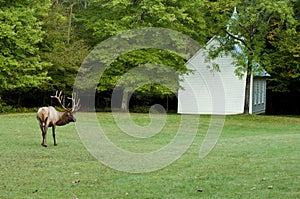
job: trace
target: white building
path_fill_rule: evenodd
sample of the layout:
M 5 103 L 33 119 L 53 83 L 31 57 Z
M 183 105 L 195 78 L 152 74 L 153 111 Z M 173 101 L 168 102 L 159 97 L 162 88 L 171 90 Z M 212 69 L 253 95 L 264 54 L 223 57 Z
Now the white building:
M 211 68 L 213 63 L 206 61 L 207 50 L 201 48 L 187 63 L 187 68 L 194 70 L 193 74 L 183 76 L 183 80 L 180 84 L 182 88 L 178 92 L 178 113 L 185 114 L 239 114 L 243 113 L 244 109 L 245 88 L 246 82 L 246 74 L 241 78 L 235 75 L 235 71 L 236 67 L 231 63 L 235 60 L 230 53 L 228 55 L 216 58 L 213 62 L 218 64 L 220 71 L 212 71 Z M 250 111 L 249 109 L 250 114 L 257 114 L 265 112 L 266 104 L 266 79 L 267 73 L 258 74 L 258 73 L 251 76 Z M 220 44 L 218 40 L 212 39 L 207 44 L 208 47 Z

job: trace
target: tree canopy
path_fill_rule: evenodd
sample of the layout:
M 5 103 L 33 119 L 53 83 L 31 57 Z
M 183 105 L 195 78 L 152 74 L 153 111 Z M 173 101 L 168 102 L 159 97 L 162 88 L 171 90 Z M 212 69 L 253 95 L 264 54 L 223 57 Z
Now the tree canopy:
M 268 0 L 262 1 L 245 0 L 241 1 L 234 1 L 228 2 L 220 1 L 216 1 L 210 4 L 213 21 L 217 22 L 215 29 L 216 34 L 222 37 L 222 46 L 217 49 L 212 49 L 215 51 L 214 56 L 218 56 L 218 52 L 231 51 L 234 45 L 238 45 L 242 52 L 233 55 L 238 59 L 235 63 L 237 67 L 236 70 L 238 74 L 246 73 L 246 84 L 244 113 L 249 113 L 250 86 L 251 76 L 254 72 L 260 71 L 264 69 L 267 71 L 272 68 L 270 57 L 265 49 L 268 42 L 274 45 L 280 43 L 281 38 L 276 38 L 283 34 L 289 38 L 296 34 L 295 26 L 296 22 L 292 6 L 293 1 L 281 0 Z M 228 19 L 229 13 L 233 13 L 229 21 Z M 237 9 L 237 13 L 233 11 L 233 7 Z
M 15 1 L 2 1 L 0 11 L 0 43 L 1 47 L 0 62 L 0 95 L 4 90 L 19 89 L 24 89 L 30 87 L 36 87 L 41 85 L 50 78 L 47 75 L 47 71 L 43 69 L 51 63 L 42 60 L 39 54 L 39 46 L 42 42 L 43 36 L 45 33 L 42 29 L 42 19 L 47 16 L 44 14 L 50 7 L 49 1 L 45 0 L 36 2 L 37 1 L 30 0 L 24 1 L 19 0 Z
M 0 0 L 0 43 L 1 47 L 0 62 L 0 105 L 5 101 L 13 104 L 20 103 L 8 100 L 4 96 L 11 92 L 26 93 L 30 90 L 46 94 L 60 89 L 71 92 L 79 67 L 87 55 L 100 43 L 113 36 L 120 35 L 129 30 L 151 27 L 165 28 L 183 33 L 203 46 L 213 35 L 223 39 L 223 45 L 210 54 L 215 57 L 220 53 L 230 51 L 234 45 L 239 45 L 243 53 L 237 54 L 236 71 L 238 75 L 247 72 L 248 76 L 247 85 L 249 85 L 249 75 L 254 71 L 253 63 L 259 63 L 260 67 L 254 70 L 265 70 L 271 74 L 269 88 L 275 91 L 287 92 L 300 90 L 299 79 L 300 69 L 299 62 L 300 53 L 299 19 L 300 5 L 299 1 L 287 0 L 267 0 L 263 1 L 245 0 L 198 0 L 192 1 L 162 0 L 42 0 L 8 1 Z M 97 86 L 97 92 L 111 91 L 116 86 L 122 88 L 121 77 L 130 70 L 143 65 L 151 69 L 151 63 L 158 65 L 167 65 L 182 74 L 191 72 L 185 68 L 186 59 L 169 51 L 148 48 L 134 50 L 116 58 L 106 70 Z M 138 92 L 142 95 L 149 92 L 160 95 L 170 95 L 172 91 L 155 84 L 149 84 L 139 88 Z M 138 83 L 139 78 L 127 77 L 126 82 Z M 179 77 L 172 84 L 178 88 Z M 175 43 L 180 46 L 180 40 L 174 39 Z M 234 7 L 237 11 L 237 15 L 233 17 Z M 134 91 L 125 89 L 125 94 Z M 143 80 L 151 77 L 141 76 Z M 247 102 L 244 110 L 247 114 Z M 246 92 L 249 94 L 249 86 Z
M 93 38 L 90 43 L 102 41 L 114 35 L 118 35 L 127 30 L 144 27 L 158 27 L 176 30 L 188 35 L 204 45 L 207 38 L 206 23 L 204 19 L 204 13 L 203 11 L 205 1 L 196 1 L 187 4 L 181 1 L 171 1 L 159 0 L 153 1 L 145 0 L 139 1 L 125 0 L 114 0 L 112 1 L 92 1 L 88 9 L 92 12 L 86 12 L 78 21 L 84 24 L 92 32 Z M 173 66 L 180 73 L 188 72 L 184 64 L 184 60 L 161 50 L 147 49 L 141 49 L 129 53 L 116 60 L 101 79 L 97 90 L 104 90 L 111 89 L 116 86 L 120 77 L 130 69 L 146 63 L 155 63 Z M 166 87 L 149 85 L 139 88 L 146 91 L 156 90 L 153 92 L 166 93 L 171 94 L 172 91 L 166 92 Z M 135 91 L 127 88 L 124 92 L 123 108 L 126 109 L 128 108 L 124 105 L 128 103 L 126 99 L 127 93 Z M 129 78 L 125 81 L 134 83 L 139 81 L 136 76 Z M 178 81 L 172 85 L 179 86 Z

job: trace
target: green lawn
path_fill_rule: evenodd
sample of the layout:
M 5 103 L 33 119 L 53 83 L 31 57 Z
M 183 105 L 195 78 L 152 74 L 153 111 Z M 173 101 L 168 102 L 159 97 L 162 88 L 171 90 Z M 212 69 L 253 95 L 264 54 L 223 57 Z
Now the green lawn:
M 227 116 L 223 131 L 214 150 L 205 159 L 199 159 L 199 150 L 210 121 L 210 116 L 201 116 L 199 130 L 190 148 L 183 156 L 168 167 L 149 173 L 134 174 L 117 171 L 105 166 L 88 153 L 80 139 L 73 124 L 57 128 L 57 138 L 58 146 L 54 146 L 50 129 L 47 136 L 48 148 L 41 147 L 41 135 L 34 112 L 30 114 L 0 114 L 0 198 L 115 198 L 271 198 L 300 198 L 300 117 L 255 116 L 249 115 Z M 137 139 L 121 133 L 114 123 L 110 113 L 98 113 L 98 118 L 108 137 L 117 145 L 127 150 L 146 151 L 156 150 L 168 143 L 176 133 L 180 115 L 168 115 L 167 124 L 161 133 L 149 139 Z M 133 114 L 134 119 L 137 123 L 144 124 L 149 123 L 148 114 Z

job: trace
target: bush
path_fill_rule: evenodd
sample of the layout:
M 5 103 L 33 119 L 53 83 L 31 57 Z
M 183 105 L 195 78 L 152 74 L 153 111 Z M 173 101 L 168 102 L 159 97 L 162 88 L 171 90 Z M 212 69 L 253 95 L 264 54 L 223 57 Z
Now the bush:
M 12 106 L 8 106 L 6 105 L 0 104 L 0 113 L 5 113 L 12 112 L 13 108 Z
M 148 113 L 150 109 L 150 106 L 135 106 L 131 108 L 130 107 L 130 112 L 137 113 Z
M 36 112 L 37 110 L 37 108 L 33 108 L 19 107 L 14 107 L 10 105 L 8 105 L 4 102 L 3 102 L 0 97 L 0 113 L 17 113 L 32 112 Z

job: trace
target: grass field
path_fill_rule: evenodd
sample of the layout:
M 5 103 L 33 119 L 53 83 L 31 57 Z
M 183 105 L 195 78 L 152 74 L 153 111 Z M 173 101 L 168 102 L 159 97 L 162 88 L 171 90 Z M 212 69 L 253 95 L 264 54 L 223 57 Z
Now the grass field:
M 172 164 L 160 170 L 148 173 L 134 174 L 117 171 L 103 165 L 87 152 L 80 139 L 73 124 L 57 128 L 57 138 L 58 146 L 54 146 L 50 129 L 47 136 L 48 148 L 41 147 L 41 134 L 34 113 L 29 114 L 0 114 L 0 198 L 89 198 L 252 198 L 300 198 L 300 117 L 255 116 L 249 115 L 227 116 L 223 131 L 213 151 L 203 159 L 199 159 L 199 149 L 209 124 L 210 116 L 201 116 L 199 130 L 189 150 L 179 159 Z M 178 127 L 178 115 L 168 115 L 167 124 L 161 133 L 148 140 L 136 139 L 122 134 L 113 121 L 111 114 L 107 113 L 98 113 L 98 117 L 101 124 L 110 138 L 118 145 L 129 150 L 146 151 L 152 150 L 163 146 L 170 141 Z M 137 123 L 143 124 L 149 122 L 148 115 L 144 114 L 134 114 L 133 117 Z

